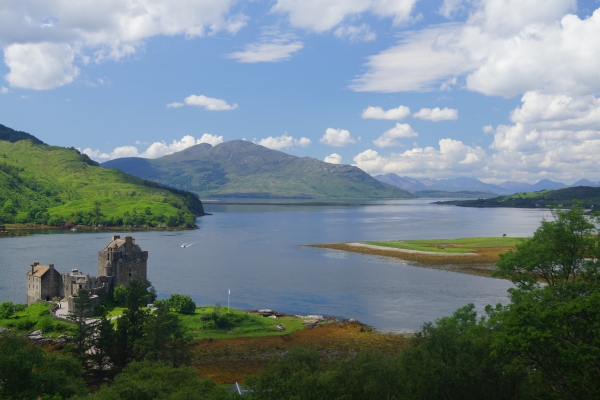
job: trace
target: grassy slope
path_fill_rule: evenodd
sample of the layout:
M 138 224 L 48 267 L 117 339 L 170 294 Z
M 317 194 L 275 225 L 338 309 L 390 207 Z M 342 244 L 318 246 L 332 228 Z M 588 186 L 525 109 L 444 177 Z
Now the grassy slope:
M 59 215 L 67 219 L 76 211 L 93 211 L 96 202 L 100 203 L 101 213 L 110 218 L 121 216 L 127 211 L 143 212 L 147 206 L 154 215 L 163 214 L 167 217 L 176 215 L 181 210 L 188 211 L 182 198 L 164 189 L 145 186 L 141 179 L 123 173 L 117 170 L 111 170 L 88 164 L 83 156 L 73 149 L 35 144 L 28 140 L 14 142 L 0 141 L 0 164 L 16 167 L 19 171 L 18 178 L 23 182 L 0 170 L 0 207 L 4 206 L 7 200 L 11 199 L 18 211 L 23 212 L 33 204 L 46 207 L 50 215 Z
M 523 238 L 501 237 L 490 237 L 488 238 L 473 238 L 451 239 L 415 240 L 392 241 L 380 242 L 364 242 L 370 245 L 394 248 L 402 249 L 423 251 L 445 253 L 454 253 L 462 254 L 471 252 L 479 248 L 508 247 L 516 246 Z
M 414 196 L 405 191 L 380 182 L 356 167 L 330 164 L 308 157 L 300 158 L 244 141 L 231 141 L 213 147 L 206 145 L 198 145 L 180 152 L 154 160 L 134 158 L 113 160 L 102 165 L 111 168 L 117 168 L 140 177 L 199 193 L 203 197 L 222 197 L 227 196 L 246 197 L 344 198 L 409 198 Z
M 554 206 L 570 206 L 576 201 L 580 202 L 587 208 L 595 208 L 600 207 L 600 188 L 581 186 L 556 190 L 546 190 L 537 192 L 519 193 L 509 196 L 502 196 L 489 199 L 485 199 L 465 201 L 456 201 L 440 202 L 443 204 L 452 204 L 467 207 L 505 207 L 528 208 L 540 208 Z

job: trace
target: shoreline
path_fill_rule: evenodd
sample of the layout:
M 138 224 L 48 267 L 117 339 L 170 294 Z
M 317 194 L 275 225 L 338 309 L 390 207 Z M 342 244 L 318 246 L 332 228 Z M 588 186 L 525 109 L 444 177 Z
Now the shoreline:
M 77 231 L 131 231 L 173 231 L 194 230 L 199 229 L 197 225 L 190 227 L 160 227 L 138 226 L 97 226 L 77 225 L 70 227 L 46 225 L 28 224 L 4 224 L 6 231 L 0 233 L 0 237 L 5 236 L 28 236 L 30 233 L 18 232 L 10 232 L 13 231 L 30 231 L 43 230 L 66 231 L 70 231 L 74 229 Z M 2 235 L 3 233 L 7 233 L 7 235 Z
M 392 248 L 370 245 L 362 243 L 352 242 L 348 243 L 314 244 L 304 245 L 306 247 L 318 248 L 363 254 L 398 259 L 407 262 L 413 266 L 456 272 L 486 277 L 491 277 L 492 273 L 495 269 L 495 265 L 499 258 L 498 255 L 506 249 L 502 248 L 495 249 L 495 251 L 483 251 L 471 253 L 454 254 L 450 253 L 441 253 L 404 249 Z

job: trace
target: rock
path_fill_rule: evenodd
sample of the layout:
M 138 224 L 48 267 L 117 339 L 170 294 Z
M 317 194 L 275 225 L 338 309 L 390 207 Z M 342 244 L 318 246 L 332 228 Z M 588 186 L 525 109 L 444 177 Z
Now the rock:
M 270 315 L 272 316 L 268 316 L 268 318 L 275 319 L 277 319 L 277 316 L 275 315 Z
M 284 326 L 280 324 L 278 324 L 276 325 L 273 326 L 279 331 L 283 331 L 286 330 Z
M 37 331 L 33 331 L 27 334 L 29 335 L 26 336 L 40 336 L 44 333 L 40 330 L 35 330 Z
M 9 332 L 11 331 L 11 329 L 3 327 L 0 326 L 0 333 Z
M 262 309 L 257 311 L 259 312 L 257 313 L 271 313 L 272 315 L 273 311 L 269 309 Z

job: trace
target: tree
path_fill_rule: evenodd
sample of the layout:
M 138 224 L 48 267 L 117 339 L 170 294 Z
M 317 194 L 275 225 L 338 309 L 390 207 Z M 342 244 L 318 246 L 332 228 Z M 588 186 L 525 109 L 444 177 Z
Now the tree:
M 111 366 L 114 355 L 115 337 L 115 331 L 110 319 L 107 318 L 106 310 L 102 306 L 102 313 L 100 319 L 94 324 L 95 332 L 92 341 L 92 349 L 90 357 L 91 371 L 94 382 L 98 385 L 103 384 L 111 375 L 112 370 Z
M 123 313 L 117 321 L 117 329 L 115 335 L 115 340 L 116 344 L 114 361 L 115 365 L 119 370 L 125 367 L 127 364 L 135 359 L 135 343 L 142 335 L 143 326 L 148 315 L 147 311 L 143 309 L 149 296 L 146 286 L 138 281 L 131 281 L 128 286 L 124 291 L 122 300 L 126 308 Z
M 189 295 L 171 294 L 170 298 L 167 300 L 170 307 L 177 313 L 193 315 L 196 309 L 196 305 Z
M 600 301 L 599 240 L 598 231 L 591 219 L 585 216 L 582 207 L 576 206 L 567 211 L 553 210 L 555 221 L 544 221 L 533 237 L 517 247 L 517 251 L 501 257 L 498 267 L 497 275 L 510 278 L 518 288 L 509 290 L 511 303 L 496 313 L 494 319 L 498 325 L 497 336 L 493 346 L 495 354 L 513 357 L 515 364 L 528 371 L 532 377 L 538 379 L 551 396 L 557 395 L 561 398 L 588 399 L 600 398 Z M 543 287 L 538 281 L 546 283 Z
M 83 289 L 78 291 L 77 295 L 73 297 L 73 309 L 69 311 L 68 318 L 76 324 L 76 329 L 72 338 L 72 348 L 71 350 L 83 365 L 86 365 L 89 354 L 88 352 L 92 345 L 90 338 L 91 338 L 94 330 L 93 324 L 90 324 L 88 320 L 93 314 L 94 305 L 88 290 Z
M 531 238 L 518 245 L 516 252 L 510 252 L 501 255 L 494 276 L 510 279 L 519 289 L 530 290 L 540 287 L 539 282 L 541 281 L 549 285 L 554 285 L 579 278 L 588 279 L 599 275 L 600 238 L 597 234 L 598 230 L 589 218 L 585 216 L 583 208 L 578 205 L 566 211 L 556 209 L 552 211 L 554 221 L 542 221 L 541 225 Z

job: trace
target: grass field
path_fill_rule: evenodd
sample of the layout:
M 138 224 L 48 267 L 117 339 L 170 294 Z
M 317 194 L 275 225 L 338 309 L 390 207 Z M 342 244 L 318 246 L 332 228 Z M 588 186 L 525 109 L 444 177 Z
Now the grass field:
M 523 238 L 503 237 L 490 237 L 488 238 L 472 238 L 450 239 L 416 240 L 411 240 L 376 242 L 363 242 L 366 244 L 377 246 L 401 249 L 423 251 L 439 253 L 460 254 L 471 253 L 483 248 L 514 247 L 523 240 Z
M 257 337 L 286 335 L 304 328 L 302 324 L 303 320 L 295 317 L 285 317 L 274 319 L 261 316 L 257 314 L 250 314 L 244 311 L 234 309 L 230 309 L 229 316 L 221 329 L 213 323 L 200 319 L 205 315 L 214 313 L 214 307 L 198 307 L 194 315 L 180 315 L 185 326 L 189 328 L 195 339 L 209 338 L 218 339 L 246 337 Z M 277 330 L 273 325 L 282 324 L 286 329 L 282 331 Z M 227 314 L 227 310 L 224 306 L 221 310 L 222 315 Z
M 44 336 L 51 337 L 56 337 L 62 334 L 68 334 L 73 329 L 74 325 L 68 323 L 55 320 L 50 314 L 50 306 L 45 303 L 35 303 L 23 310 L 15 313 L 7 319 L 0 319 L 0 326 L 20 332 L 29 332 L 35 330 L 42 330 Z

